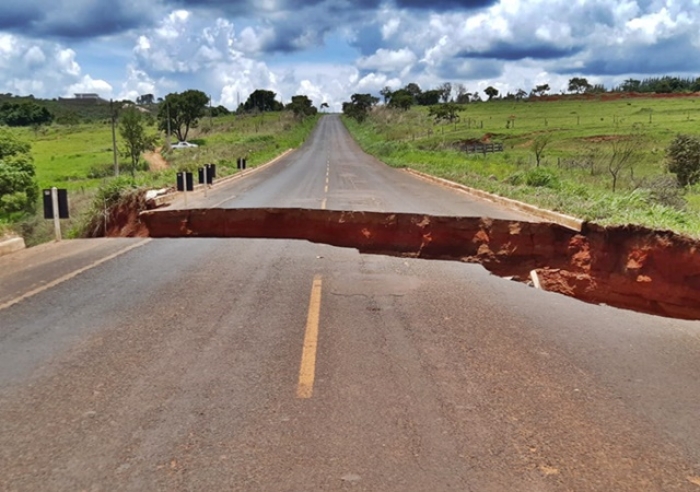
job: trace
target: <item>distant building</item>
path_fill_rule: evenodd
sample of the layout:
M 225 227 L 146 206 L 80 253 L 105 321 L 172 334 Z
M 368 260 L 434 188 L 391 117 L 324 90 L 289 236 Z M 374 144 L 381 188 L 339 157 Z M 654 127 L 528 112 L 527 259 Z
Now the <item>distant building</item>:
M 94 93 L 74 93 L 74 98 L 65 98 L 59 97 L 60 101 L 72 102 L 87 103 L 87 104 L 94 103 L 98 103 L 107 102 L 105 99 L 101 98 L 98 94 Z
M 97 94 L 93 93 L 75 93 L 75 99 L 84 100 L 93 100 L 100 101 L 104 100 Z

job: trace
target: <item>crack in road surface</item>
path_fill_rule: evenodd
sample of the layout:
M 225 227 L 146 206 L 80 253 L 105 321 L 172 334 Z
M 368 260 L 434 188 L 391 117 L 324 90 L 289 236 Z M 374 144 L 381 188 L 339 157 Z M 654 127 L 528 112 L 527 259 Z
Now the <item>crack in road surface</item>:
M 423 214 L 341 211 L 293 208 L 262 208 L 258 209 L 207 209 L 148 211 L 140 215 L 151 237 L 218 237 L 296 239 L 356 249 L 363 253 L 431 259 L 450 260 L 481 264 L 492 273 L 524 282 L 528 281 L 534 269 L 543 289 L 564 294 L 592 303 L 601 303 L 642 312 L 686 319 L 700 319 L 700 267 L 699 242 L 667 231 L 655 231 L 635 226 L 607 227 L 587 223 L 580 233 L 556 224 L 501 220 L 473 217 L 448 217 Z

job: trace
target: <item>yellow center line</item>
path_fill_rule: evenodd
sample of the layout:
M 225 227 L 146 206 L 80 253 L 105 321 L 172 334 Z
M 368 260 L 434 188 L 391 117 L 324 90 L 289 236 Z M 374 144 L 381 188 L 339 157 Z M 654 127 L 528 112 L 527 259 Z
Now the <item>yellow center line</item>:
M 322 285 L 322 279 L 320 275 L 316 275 L 313 282 L 310 299 L 304 342 L 297 389 L 297 398 L 307 399 L 312 397 L 313 392 L 313 387 L 315 376 L 316 357 L 320 314 Z

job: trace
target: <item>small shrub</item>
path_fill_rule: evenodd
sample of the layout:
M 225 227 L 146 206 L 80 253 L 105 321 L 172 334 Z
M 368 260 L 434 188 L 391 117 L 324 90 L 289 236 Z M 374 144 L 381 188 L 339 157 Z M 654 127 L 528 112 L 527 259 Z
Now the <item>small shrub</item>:
M 668 162 L 668 171 L 676 175 L 678 182 L 681 186 L 687 186 L 692 185 L 700 181 L 700 138 L 692 136 L 679 134 L 671 143 L 666 151 Z
M 505 183 L 515 186 L 519 186 L 524 185 L 532 187 L 540 187 L 554 189 L 559 189 L 561 185 L 559 178 L 554 172 L 546 168 L 539 167 L 527 170 L 528 171 L 518 171 L 512 174 L 505 179 Z

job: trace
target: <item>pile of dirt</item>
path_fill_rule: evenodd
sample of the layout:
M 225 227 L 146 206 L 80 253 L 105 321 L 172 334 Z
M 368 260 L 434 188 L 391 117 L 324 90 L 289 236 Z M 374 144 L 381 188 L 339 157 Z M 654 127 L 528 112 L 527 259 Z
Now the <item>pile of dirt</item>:
M 153 151 L 145 152 L 143 156 L 149 166 L 149 170 L 152 172 L 160 171 L 169 168 L 169 164 L 163 157 L 161 153 L 162 148 L 158 148 Z
M 543 288 L 593 303 L 601 303 L 648 313 L 687 319 L 700 319 L 700 242 L 666 231 L 655 231 L 640 227 L 604 227 L 587 223 L 580 233 L 555 224 L 509 221 L 470 217 L 441 217 L 418 214 L 289 209 L 199 209 L 145 212 L 140 215 L 151 237 L 222 237 L 300 239 L 337 246 L 355 248 L 364 253 L 431 259 L 452 260 L 480 264 L 493 273 L 525 282 L 531 278 L 531 271 L 536 271 Z

